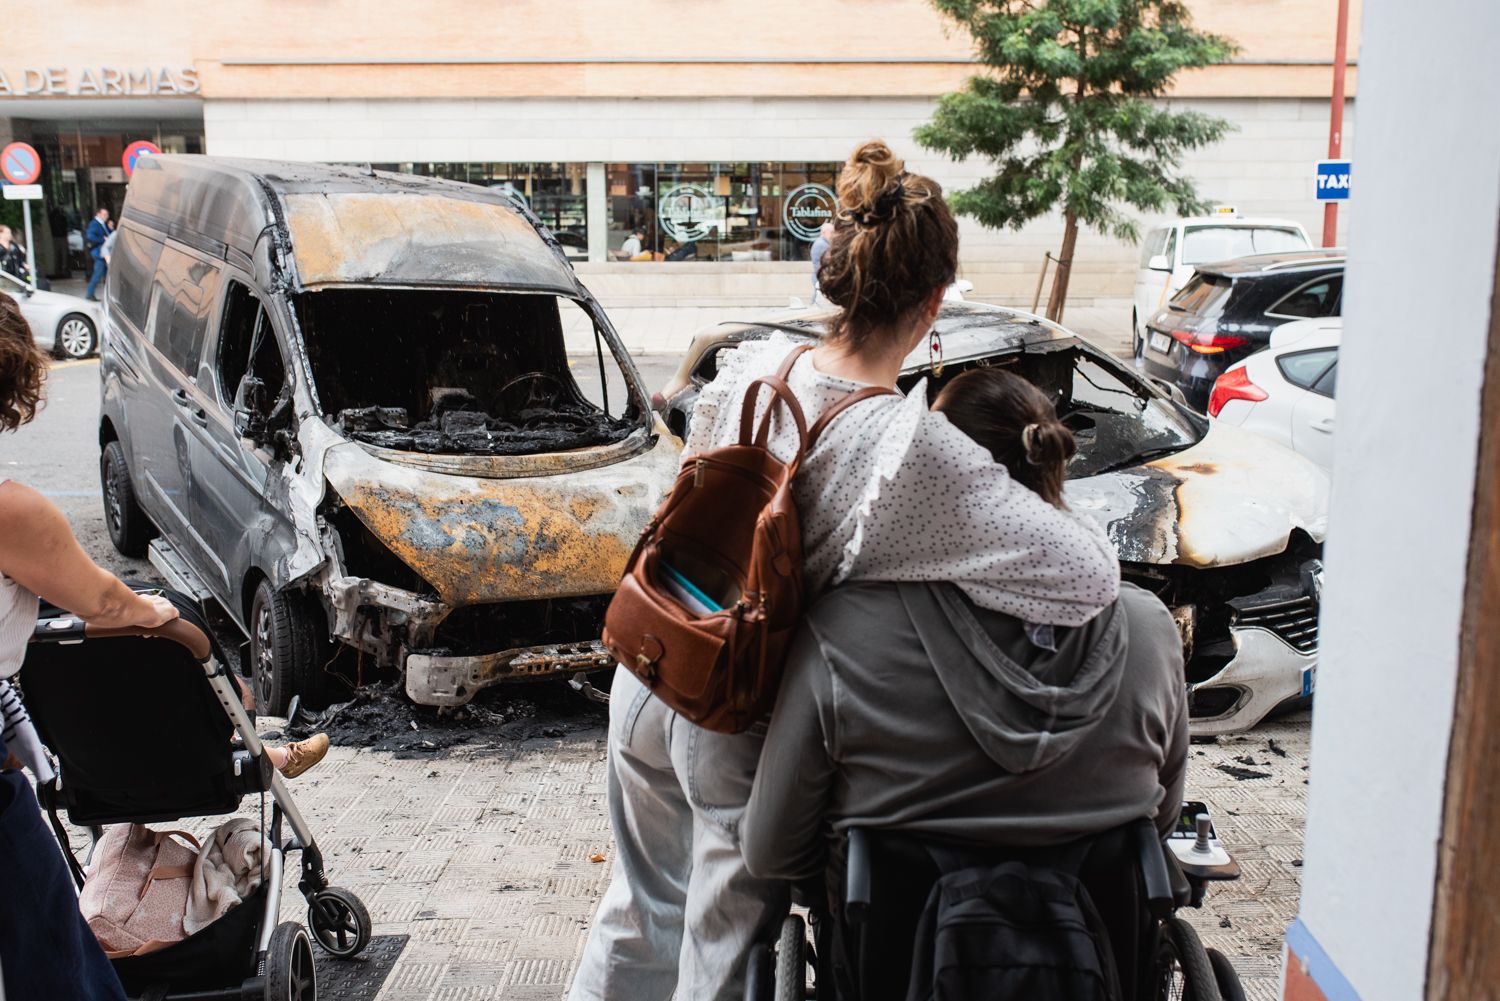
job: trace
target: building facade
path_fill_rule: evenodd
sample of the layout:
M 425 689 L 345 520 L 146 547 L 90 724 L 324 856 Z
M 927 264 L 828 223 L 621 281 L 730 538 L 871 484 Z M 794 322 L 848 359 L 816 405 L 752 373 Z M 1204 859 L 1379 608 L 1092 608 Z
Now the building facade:
M 6 13 L 0 39 L 0 142 L 25 139 L 44 154 L 50 244 L 39 256 L 55 271 L 66 263 L 69 237 L 98 205 L 117 208 L 126 182 L 119 155 L 133 139 L 150 139 L 167 152 L 363 163 L 506 187 L 522 197 L 556 231 L 585 279 L 608 303 L 647 305 L 777 304 L 807 292 L 809 244 L 832 209 L 830 189 L 838 166 L 857 142 L 878 135 L 951 189 L 982 178 L 984 164 L 947 162 L 916 147 L 910 132 L 929 118 L 935 99 L 971 74 L 970 41 L 922 0 L 647 0 L 629 5 L 589 2 L 566 6 L 527 0 L 489 9 L 445 0 L 414 6 L 383 0 L 338 0 L 294 7 L 268 0 L 219 7 L 158 2 L 106 7 L 65 1 Z M 1243 50 L 1233 64 L 1183 74 L 1170 98 L 1174 105 L 1227 117 L 1236 130 L 1186 164 L 1204 197 L 1251 214 L 1296 218 L 1316 236 L 1322 215 L 1314 200 L 1313 162 L 1326 152 L 1334 18 L 1329 5 L 1312 0 L 1193 0 L 1198 25 L 1234 38 Z M 1046 218 L 1018 232 L 987 231 L 965 220 L 961 271 L 981 298 L 1024 304 L 1032 299 L 1045 251 L 1057 252 L 1062 222 Z M 1124 301 L 1130 293 L 1137 248 L 1085 233 L 1076 256 L 1072 301 Z

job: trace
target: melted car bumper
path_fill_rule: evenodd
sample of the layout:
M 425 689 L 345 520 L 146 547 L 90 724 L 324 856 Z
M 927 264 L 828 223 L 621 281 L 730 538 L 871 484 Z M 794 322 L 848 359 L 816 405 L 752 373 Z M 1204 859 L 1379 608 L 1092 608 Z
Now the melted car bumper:
M 1252 627 L 1230 628 L 1230 639 L 1236 655 L 1218 672 L 1208 679 L 1189 686 L 1190 730 L 1195 735 L 1213 735 L 1237 732 L 1253 727 L 1279 706 L 1294 699 L 1312 694 L 1315 681 L 1317 654 L 1300 652 L 1268 628 Z

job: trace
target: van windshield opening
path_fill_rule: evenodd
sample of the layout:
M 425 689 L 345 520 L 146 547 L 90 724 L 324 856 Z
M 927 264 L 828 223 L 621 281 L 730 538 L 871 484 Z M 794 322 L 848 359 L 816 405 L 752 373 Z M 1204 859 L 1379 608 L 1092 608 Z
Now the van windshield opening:
M 349 438 L 379 447 L 435 454 L 528 455 L 612 444 L 647 425 L 620 365 L 591 323 L 569 334 L 579 342 L 578 379 L 570 366 L 558 296 L 538 294 L 373 288 L 322 290 L 300 294 L 293 299 L 321 409 L 334 428 Z M 588 320 L 582 309 L 572 309 L 570 320 Z

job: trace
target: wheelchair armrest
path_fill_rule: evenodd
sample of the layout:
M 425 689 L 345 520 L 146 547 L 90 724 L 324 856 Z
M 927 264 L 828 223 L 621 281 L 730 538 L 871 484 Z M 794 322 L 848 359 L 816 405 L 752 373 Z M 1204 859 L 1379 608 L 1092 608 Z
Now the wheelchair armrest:
M 852 828 L 848 830 L 846 870 L 845 917 L 850 924 L 863 924 L 870 908 L 872 874 L 871 869 L 871 849 L 869 832 L 860 828 Z
M 1175 868 L 1175 859 L 1169 860 L 1170 852 L 1162 842 L 1153 823 L 1148 820 L 1141 820 L 1135 826 L 1135 837 L 1138 862 L 1144 886 L 1147 908 L 1158 921 L 1169 917 L 1176 905 L 1177 894 L 1169 865 Z M 1185 884 L 1185 880 L 1178 869 L 1178 879 Z

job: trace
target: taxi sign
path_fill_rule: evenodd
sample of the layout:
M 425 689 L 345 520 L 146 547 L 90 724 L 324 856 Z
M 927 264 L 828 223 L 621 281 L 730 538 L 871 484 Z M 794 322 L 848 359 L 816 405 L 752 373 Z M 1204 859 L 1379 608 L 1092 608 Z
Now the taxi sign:
M 125 149 L 122 156 L 122 165 L 127 177 L 131 176 L 140 157 L 152 155 L 160 155 L 162 151 L 157 145 L 149 141 L 141 140 L 130 143 Z
M 39 178 L 41 171 L 41 159 L 35 148 L 24 142 L 12 142 L 0 151 L 0 173 L 9 183 L 17 185 L 30 185 Z
M 1317 200 L 1326 202 L 1331 201 L 1349 201 L 1351 190 L 1351 161 L 1344 159 L 1317 160 L 1316 167 Z
M 1216 216 L 1238 216 L 1239 214 L 1236 206 L 1228 205 L 1215 205 L 1212 210 L 1212 214 Z

